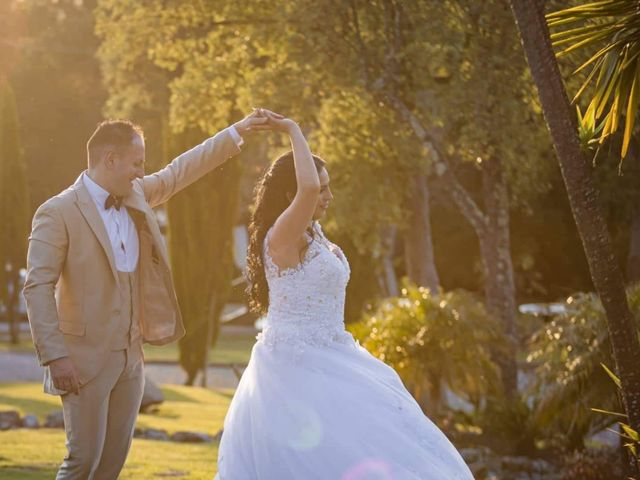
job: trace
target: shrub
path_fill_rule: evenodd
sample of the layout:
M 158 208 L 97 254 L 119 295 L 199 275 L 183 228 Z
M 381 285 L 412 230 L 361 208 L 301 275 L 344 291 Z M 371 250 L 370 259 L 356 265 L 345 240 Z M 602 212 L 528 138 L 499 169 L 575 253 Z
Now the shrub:
M 435 415 L 441 412 L 444 385 L 477 408 L 486 395 L 499 388 L 498 370 L 490 355 L 490 350 L 504 344 L 498 324 L 486 313 L 482 302 L 472 294 L 461 290 L 434 294 L 427 289 L 405 284 L 401 296 L 383 300 L 364 316 L 361 322 L 351 325 L 350 329 L 368 351 L 390 365 L 397 371 L 419 401 Z
M 556 316 L 533 336 L 529 345 L 530 352 L 526 360 L 534 366 L 535 375 L 529 393 L 533 400 L 533 413 L 535 422 L 558 444 L 570 449 L 583 448 L 585 436 L 601 430 L 614 422 L 613 418 L 593 413 L 590 408 L 597 406 L 605 410 L 616 411 L 620 409 L 617 393 L 614 385 L 600 364 L 613 364 L 605 315 L 601 303 L 595 294 L 580 293 L 570 297 L 565 301 L 566 312 Z M 636 286 L 628 289 L 628 296 L 633 313 L 640 311 L 640 288 Z

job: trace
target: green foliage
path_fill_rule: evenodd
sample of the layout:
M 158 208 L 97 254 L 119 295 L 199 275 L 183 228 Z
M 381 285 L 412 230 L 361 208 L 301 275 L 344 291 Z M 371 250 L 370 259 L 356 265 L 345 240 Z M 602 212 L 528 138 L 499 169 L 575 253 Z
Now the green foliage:
M 168 205 L 169 229 L 169 248 L 176 290 L 187 334 L 180 341 L 180 363 L 189 376 L 187 382 L 191 384 L 196 374 L 202 367 L 209 348 L 207 340 L 217 336 L 219 315 L 229 296 L 234 273 L 232 237 L 232 229 L 235 224 L 241 166 L 237 158 L 226 162 L 213 173 L 204 177 L 171 199 Z M 192 131 L 173 137 L 168 134 L 169 139 L 168 148 L 169 152 L 176 155 L 202 140 L 202 132 Z M 215 330 L 209 335 L 210 327 Z
M 614 385 L 601 365 L 613 364 L 605 314 L 600 301 L 595 294 L 575 294 L 565 301 L 566 313 L 557 315 L 532 337 L 527 361 L 534 366 L 534 379 L 530 391 L 534 399 L 534 416 L 536 422 L 549 438 L 573 448 L 581 448 L 586 435 L 597 432 L 613 422 L 610 418 L 592 414 L 591 407 L 595 406 L 608 411 L 618 410 L 620 406 Z M 630 287 L 627 293 L 632 311 L 638 316 L 640 309 L 640 286 Z
M 176 132 L 195 125 L 206 131 L 219 126 L 229 111 L 242 111 L 261 104 L 287 113 L 312 131 L 313 148 L 330 163 L 336 185 L 335 223 L 349 226 L 349 236 L 360 251 L 378 259 L 381 247 L 379 231 L 391 223 L 405 228 L 413 176 L 431 163 L 428 152 L 422 151 L 406 123 L 399 122 L 390 106 L 380 99 L 374 80 L 383 77 L 387 59 L 399 65 L 393 88 L 440 131 L 447 148 L 467 162 L 500 154 L 510 173 L 513 196 L 524 201 L 549 187 L 542 173 L 550 162 L 522 161 L 522 157 L 546 157 L 550 149 L 509 14 L 492 1 L 479 8 L 468 2 L 343 2 L 306 0 L 266 2 L 162 2 L 158 0 L 100 0 L 96 28 L 104 40 L 99 53 L 111 95 L 109 111 L 127 114 L 137 106 L 168 105 L 170 124 Z M 399 13 L 398 26 L 405 41 L 399 42 L 390 26 Z M 162 78 L 170 82 L 167 90 L 156 85 Z M 353 209 L 354 199 L 367 208 Z M 468 41 L 480 34 L 483 42 Z M 491 55 L 498 47 L 504 55 Z M 149 74 L 131 73 L 141 69 Z
M 104 111 L 107 116 L 128 117 L 142 111 L 149 111 L 162 114 L 166 111 L 168 74 L 153 63 L 150 58 L 150 47 L 164 38 L 164 31 L 172 26 L 159 9 L 154 7 L 154 3 L 159 7 L 159 2 L 124 0 L 98 0 L 94 15 L 96 34 L 101 40 L 97 53 L 104 84 L 109 94 Z
M 624 446 L 628 450 L 636 474 L 640 475 L 640 433 L 623 421 L 618 421 L 621 432 L 617 432 L 625 443 Z M 617 387 L 618 391 L 622 391 L 622 384 L 620 378 L 610 369 L 605 364 L 601 364 L 604 370 Z M 627 415 L 598 409 L 591 409 L 595 412 L 602 413 L 615 417 L 619 417 L 628 418 Z
M 14 273 L 25 265 L 27 240 L 29 229 L 29 199 L 26 178 L 26 165 L 19 138 L 18 121 L 14 95 L 10 85 L 7 80 L 0 77 L 0 300 L 8 301 L 5 276 L 5 263 L 11 263 Z
M 470 293 L 462 291 L 433 294 L 427 290 L 406 284 L 400 297 L 383 300 L 357 324 L 351 326 L 351 330 L 365 348 L 377 357 L 393 367 L 412 389 L 415 396 L 420 399 L 424 395 L 430 404 L 425 406 L 437 415 L 442 397 L 442 389 L 445 385 L 477 407 L 485 395 L 494 393 L 499 387 L 497 367 L 491 359 L 489 352 L 504 343 L 495 321 L 488 316 L 481 302 Z
M 528 403 L 522 395 L 507 399 L 498 396 L 488 397 L 485 405 L 471 416 L 471 421 L 480 428 L 484 441 L 496 452 L 509 455 L 516 455 L 535 456 L 539 453 L 537 441 L 544 437 L 544 433 L 536 420 Z
M 204 3 L 179 2 L 169 5 L 159 1 L 101 0 L 96 11 L 96 30 L 102 41 L 98 54 L 109 95 L 106 110 L 109 115 L 163 118 L 163 126 L 152 125 L 152 135 L 163 140 L 166 148 L 161 157 L 170 159 L 203 140 L 207 135 L 227 126 L 241 115 L 235 108 L 235 87 L 239 82 L 237 74 L 229 72 L 226 84 L 218 55 L 226 42 L 217 43 L 218 29 L 211 30 L 211 42 L 194 40 L 208 22 L 216 24 L 220 11 Z M 180 363 L 188 374 L 187 383 L 191 383 L 205 360 L 209 337 L 216 342 L 219 314 L 228 298 L 234 272 L 232 248 L 232 229 L 237 219 L 239 191 L 242 168 L 239 158 L 228 162 L 172 199 L 168 204 L 169 242 L 173 275 L 187 333 L 180 343 Z M 219 82 L 205 84 L 211 68 L 217 71 Z
M 14 90 L 20 121 L 20 138 L 28 168 L 31 205 L 27 214 L 27 222 L 38 205 L 69 186 L 86 166 L 86 142 L 97 124 L 102 118 L 100 110 L 106 98 L 95 54 L 98 42 L 93 31 L 93 9 L 97 0 L 57 0 L 25 0 L 0 2 L 14 7 L 5 18 L 12 28 L 5 30 L 0 26 L 3 36 L 1 49 L 8 48 L 14 55 L 14 61 L 5 63 L 0 59 L 0 71 L 8 64 L 10 68 L 9 80 Z
M 319 152 L 326 159 L 332 180 L 332 188 L 336 193 L 332 208 L 333 214 L 326 230 L 336 234 L 340 225 L 349 225 L 348 236 L 357 247 L 360 254 L 368 254 L 377 260 L 384 252 L 380 230 L 386 225 L 407 226 L 410 201 L 415 201 L 412 188 L 407 188 L 414 173 L 427 170 L 428 156 L 412 138 L 397 122 L 393 114 L 387 109 L 377 107 L 375 97 L 365 90 L 353 88 L 335 92 L 324 101 L 318 115 L 318 128 L 311 138 L 317 142 Z M 364 206 L 354 209 L 354 205 Z
M 575 95 L 574 101 L 581 95 L 589 85 L 595 82 L 595 89 L 585 113 L 579 113 L 581 136 L 588 144 L 598 143 L 602 145 L 607 138 L 614 133 L 625 123 L 620 158 L 624 158 L 627 154 L 640 104 L 640 43 L 638 35 L 640 20 L 637 13 L 638 5 L 636 0 L 601 0 L 560 10 L 547 15 L 549 27 L 571 27 L 550 35 L 555 47 L 562 47 L 557 56 L 567 55 L 578 49 L 597 47 L 596 52 L 576 70 L 575 74 L 588 68 L 589 72 L 582 86 Z

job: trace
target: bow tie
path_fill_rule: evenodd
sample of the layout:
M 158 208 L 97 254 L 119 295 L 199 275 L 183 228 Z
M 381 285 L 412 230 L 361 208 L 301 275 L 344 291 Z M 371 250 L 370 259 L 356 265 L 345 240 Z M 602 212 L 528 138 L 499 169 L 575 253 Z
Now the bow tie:
M 104 207 L 106 211 L 112 207 L 114 207 L 119 211 L 122 205 L 123 199 L 122 197 L 118 197 L 111 195 L 109 195 L 105 202 Z

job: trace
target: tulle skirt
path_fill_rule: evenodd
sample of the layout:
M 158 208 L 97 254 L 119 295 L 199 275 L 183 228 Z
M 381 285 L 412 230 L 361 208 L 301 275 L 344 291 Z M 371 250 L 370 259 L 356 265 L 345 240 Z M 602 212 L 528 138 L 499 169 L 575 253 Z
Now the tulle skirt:
M 423 413 L 394 370 L 370 354 L 358 344 L 305 345 L 303 354 L 288 345 L 269 346 L 259 341 L 254 346 L 249 364 L 242 377 L 227 414 L 219 450 L 217 480 L 428 480 L 468 480 L 474 478 L 461 456 L 445 436 Z

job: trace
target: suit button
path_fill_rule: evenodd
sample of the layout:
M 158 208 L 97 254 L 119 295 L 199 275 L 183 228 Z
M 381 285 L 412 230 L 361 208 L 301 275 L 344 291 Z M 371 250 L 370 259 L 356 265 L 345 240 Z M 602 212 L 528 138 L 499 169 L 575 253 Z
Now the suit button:
M 120 315 L 121 312 L 120 309 L 114 309 L 113 312 L 113 314 L 117 316 Z

